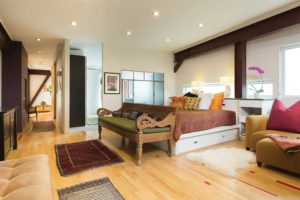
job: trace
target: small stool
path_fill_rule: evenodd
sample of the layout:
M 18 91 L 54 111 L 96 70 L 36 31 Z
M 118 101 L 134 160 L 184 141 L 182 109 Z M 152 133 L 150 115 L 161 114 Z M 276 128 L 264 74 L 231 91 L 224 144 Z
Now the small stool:
M 260 167 L 264 164 L 272 166 L 286 170 L 292 172 L 299 174 L 300 174 L 300 152 L 295 153 L 287 154 L 271 139 L 270 138 L 266 138 L 261 140 L 256 144 L 256 153 L 257 165 Z

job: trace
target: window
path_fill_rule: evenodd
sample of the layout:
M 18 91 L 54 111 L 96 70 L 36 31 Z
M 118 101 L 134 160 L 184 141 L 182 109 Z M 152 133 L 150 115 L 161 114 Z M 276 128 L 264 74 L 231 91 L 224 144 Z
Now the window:
M 183 94 L 190 92 L 194 89 L 200 91 L 198 92 L 207 93 L 211 93 L 215 94 L 216 93 L 225 92 L 226 88 L 226 86 L 220 83 L 205 83 L 198 86 L 194 87 L 188 84 L 183 86 Z
M 126 70 L 122 70 L 122 87 L 123 85 L 122 100 L 123 102 L 140 103 L 145 104 L 164 105 L 164 73 L 147 72 L 133 71 Z
M 300 72 L 300 45 L 296 45 L 294 46 L 287 47 L 281 49 L 281 94 L 285 96 L 300 96 L 300 89 L 299 84 L 300 86 L 300 80 L 299 76 Z
M 262 97 L 273 97 L 273 80 L 269 79 L 264 79 L 263 87 L 264 93 L 263 91 Z M 250 97 L 254 97 L 254 92 L 251 88 L 251 85 L 256 88 L 259 89 L 261 88 L 261 80 L 248 80 L 247 83 L 247 96 Z

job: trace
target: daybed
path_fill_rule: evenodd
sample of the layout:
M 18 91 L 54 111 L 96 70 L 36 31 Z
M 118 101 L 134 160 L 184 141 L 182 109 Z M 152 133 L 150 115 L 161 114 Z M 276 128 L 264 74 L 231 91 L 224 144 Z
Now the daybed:
M 192 111 L 179 111 L 176 113 L 176 117 L 174 133 L 174 139 L 176 142 L 173 147 L 175 156 L 176 155 L 201 148 L 221 143 L 238 139 L 239 127 L 236 123 L 236 116 L 235 112 L 227 110 L 196 110 Z M 156 143 L 156 145 L 164 149 L 166 149 L 165 145 L 161 143 Z
M 173 153 L 173 135 L 175 120 L 175 116 L 176 108 L 164 106 L 147 105 L 143 104 L 123 103 L 122 107 L 118 111 L 122 113 L 138 112 L 145 114 L 136 118 L 136 120 L 125 117 L 112 117 L 113 112 L 104 108 L 98 109 L 97 113 L 99 117 L 98 127 L 99 135 L 99 141 L 101 138 L 102 126 L 117 133 L 123 136 L 123 145 L 126 138 L 137 143 L 136 149 L 137 161 L 137 165 L 141 165 L 142 158 L 143 144 L 146 143 L 161 141 L 168 141 L 168 150 L 170 157 Z

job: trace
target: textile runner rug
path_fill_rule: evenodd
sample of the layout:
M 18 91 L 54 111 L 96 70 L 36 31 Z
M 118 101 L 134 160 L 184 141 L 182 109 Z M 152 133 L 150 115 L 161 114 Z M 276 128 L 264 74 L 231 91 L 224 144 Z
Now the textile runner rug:
M 249 163 L 253 163 L 256 162 L 256 158 L 254 153 L 243 149 L 233 148 L 221 148 L 219 149 L 209 150 L 198 153 L 190 153 L 186 155 L 187 159 L 195 161 L 200 163 L 204 165 L 210 169 L 217 172 L 230 177 L 235 177 L 238 170 L 245 169 L 249 167 Z
M 114 186 L 107 177 L 100 179 L 91 181 L 79 184 L 69 187 L 58 190 L 59 199 L 62 200 L 124 200 L 124 199 L 117 189 Z
M 57 158 L 57 165 L 62 176 L 69 175 L 85 170 L 95 167 L 105 166 L 117 163 L 124 162 L 122 158 L 118 156 L 118 155 L 103 144 L 98 140 L 91 140 L 75 143 L 61 144 L 55 145 L 55 149 Z
M 55 126 L 53 122 L 54 121 L 42 121 L 38 122 L 31 122 L 33 123 L 33 127 L 31 131 L 32 132 L 48 132 L 53 131 L 55 130 Z

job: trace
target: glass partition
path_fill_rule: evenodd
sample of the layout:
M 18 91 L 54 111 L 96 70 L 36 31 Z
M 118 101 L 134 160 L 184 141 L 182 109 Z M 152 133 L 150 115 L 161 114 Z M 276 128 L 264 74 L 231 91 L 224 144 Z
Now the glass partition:
M 125 102 L 160 105 L 164 105 L 164 73 L 144 72 L 138 71 L 122 70 L 122 76 L 121 74 L 122 80 L 122 101 Z

